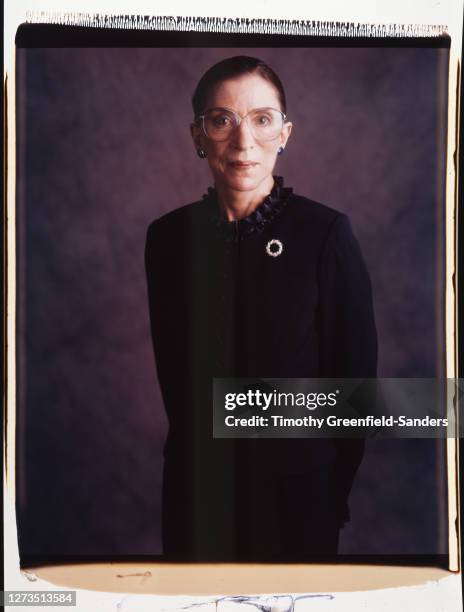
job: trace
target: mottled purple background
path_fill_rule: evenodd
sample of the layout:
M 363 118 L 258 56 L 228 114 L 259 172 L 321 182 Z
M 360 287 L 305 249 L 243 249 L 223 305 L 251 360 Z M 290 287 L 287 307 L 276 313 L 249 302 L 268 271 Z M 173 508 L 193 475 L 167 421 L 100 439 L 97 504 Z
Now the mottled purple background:
M 288 114 L 295 128 L 277 171 L 295 191 L 348 213 L 361 244 L 372 279 L 379 338 L 379 376 L 425 377 L 443 374 L 443 258 L 447 50 L 418 48 L 102 49 L 18 49 L 18 513 L 21 554 L 26 555 L 151 554 L 160 553 L 160 497 L 162 454 L 166 423 L 156 378 L 149 328 L 143 257 L 146 227 L 153 218 L 200 197 L 211 181 L 206 163 L 197 158 L 189 136 L 190 96 L 199 77 L 213 62 L 243 52 L 267 60 L 282 78 L 288 94 Z M 429 440 L 371 441 L 351 497 L 353 521 L 343 531 L 340 552 L 381 554 L 446 552 L 443 442 Z

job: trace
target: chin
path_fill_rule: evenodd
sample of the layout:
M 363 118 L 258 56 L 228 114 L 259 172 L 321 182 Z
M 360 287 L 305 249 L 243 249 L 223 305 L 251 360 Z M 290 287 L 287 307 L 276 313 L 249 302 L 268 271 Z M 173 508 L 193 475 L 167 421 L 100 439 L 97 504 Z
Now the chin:
M 268 175 L 256 177 L 250 176 L 232 176 L 228 177 L 222 182 L 230 189 L 238 191 L 252 191 L 256 189 L 271 176 L 272 179 L 272 174 Z

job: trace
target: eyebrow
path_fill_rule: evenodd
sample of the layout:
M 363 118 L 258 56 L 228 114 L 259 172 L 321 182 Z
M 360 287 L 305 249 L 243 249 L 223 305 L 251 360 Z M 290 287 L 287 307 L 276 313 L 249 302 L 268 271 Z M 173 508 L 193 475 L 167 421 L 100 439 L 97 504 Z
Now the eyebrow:
M 216 110 L 221 110 L 225 111 L 232 112 L 240 116 L 242 116 L 237 111 L 229 107 L 213 107 L 205 109 L 200 116 L 209 111 Z M 260 107 L 252 108 L 247 114 L 254 111 L 265 110 L 275 110 L 282 113 L 284 112 L 279 109 L 275 108 L 271 106 L 264 106 Z

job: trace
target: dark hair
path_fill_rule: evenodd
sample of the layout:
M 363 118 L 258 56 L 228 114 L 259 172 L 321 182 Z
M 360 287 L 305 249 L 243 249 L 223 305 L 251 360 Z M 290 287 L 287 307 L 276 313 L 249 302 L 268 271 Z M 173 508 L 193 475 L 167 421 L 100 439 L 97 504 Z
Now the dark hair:
M 226 80 L 236 78 L 248 74 L 257 74 L 272 84 L 275 88 L 277 92 L 282 111 L 286 114 L 286 98 L 283 86 L 280 79 L 277 75 L 266 63 L 259 59 L 247 56 L 235 56 L 221 61 L 212 66 L 201 78 L 197 85 L 192 98 L 192 104 L 195 117 L 197 117 L 206 109 L 207 99 L 213 88 L 220 83 Z

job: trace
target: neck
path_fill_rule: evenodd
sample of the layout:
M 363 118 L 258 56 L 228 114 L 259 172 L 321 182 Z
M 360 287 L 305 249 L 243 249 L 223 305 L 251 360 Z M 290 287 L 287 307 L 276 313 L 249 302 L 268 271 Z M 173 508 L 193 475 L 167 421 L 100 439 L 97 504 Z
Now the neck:
M 266 180 L 261 183 L 254 191 L 240 191 L 228 188 L 227 186 L 217 184 L 216 189 L 220 206 L 224 213 L 228 221 L 233 221 L 242 219 L 253 213 L 255 209 L 259 206 L 272 190 L 274 183 L 273 177 L 269 176 Z

